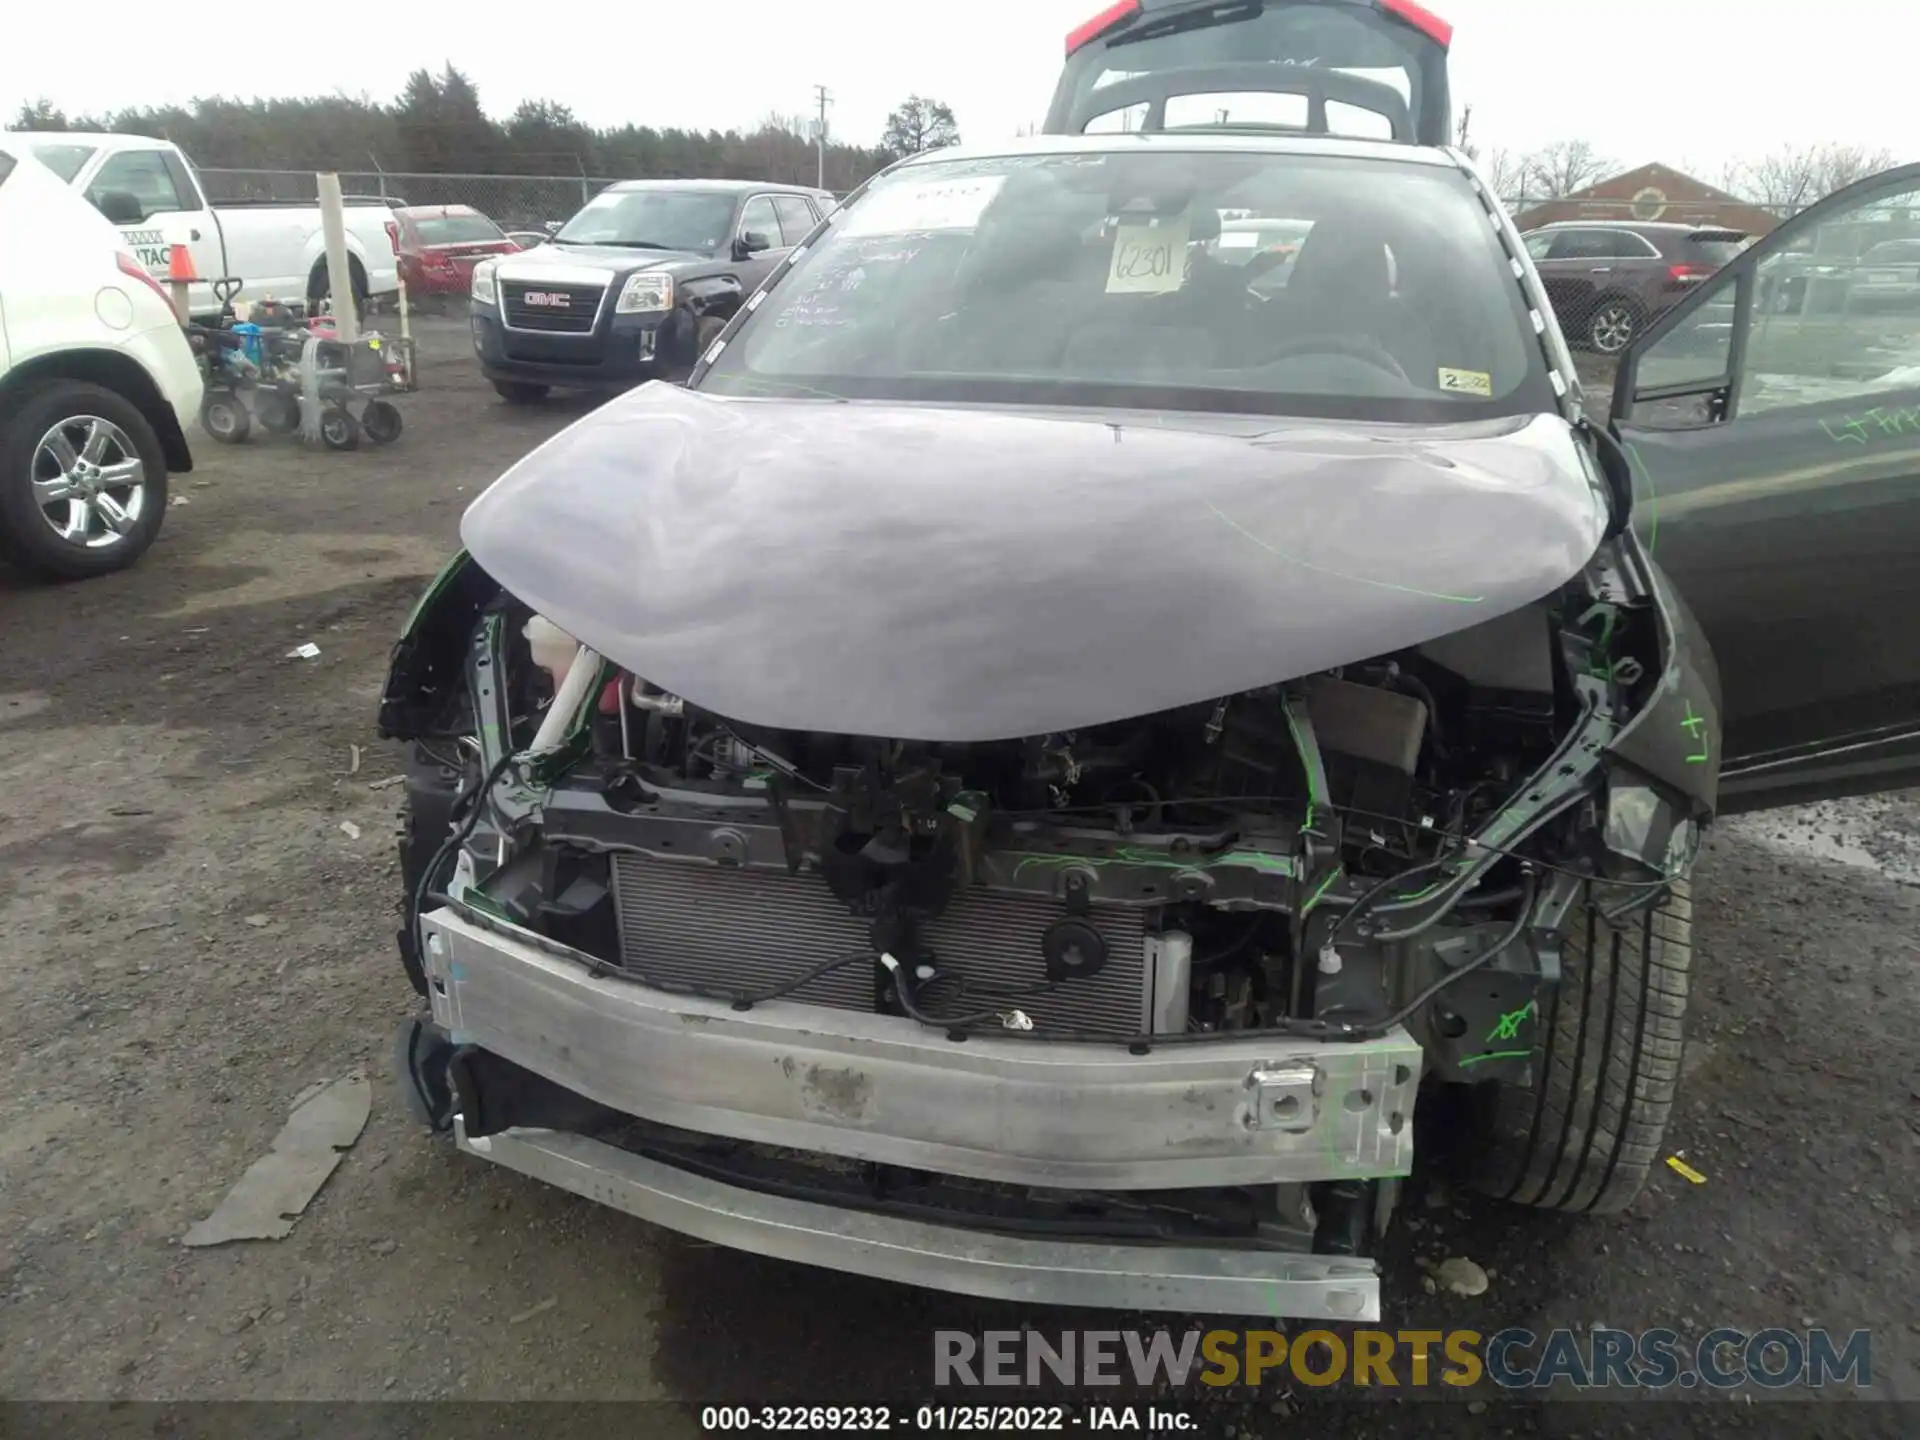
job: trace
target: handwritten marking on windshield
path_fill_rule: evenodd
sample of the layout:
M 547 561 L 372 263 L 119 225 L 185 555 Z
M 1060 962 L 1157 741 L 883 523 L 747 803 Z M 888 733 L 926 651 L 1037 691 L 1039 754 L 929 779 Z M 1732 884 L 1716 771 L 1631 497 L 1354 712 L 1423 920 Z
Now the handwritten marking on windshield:
M 1400 593 L 1457 604 L 1481 604 L 1485 596 L 1464 596 L 1432 591 L 1372 577 L 1352 574 L 1313 562 L 1284 550 L 1249 530 L 1208 500 L 1203 502 L 1216 517 L 1238 533 L 1270 554 L 1314 572 L 1355 583 Z
M 1920 407 L 1893 409 L 1875 407 L 1858 416 L 1845 416 L 1836 425 L 1824 419 L 1819 422 L 1827 435 L 1835 444 L 1856 443 L 1864 446 L 1877 440 L 1901 437 L 1913 433 L 1920 433 Z

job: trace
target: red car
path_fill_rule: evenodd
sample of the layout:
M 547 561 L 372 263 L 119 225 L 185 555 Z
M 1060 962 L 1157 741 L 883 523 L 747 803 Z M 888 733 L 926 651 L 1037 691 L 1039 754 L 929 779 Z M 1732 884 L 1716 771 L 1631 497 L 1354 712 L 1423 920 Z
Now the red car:
M 393 212 L 398 228 L 399 270 L 409 293 L 415 296 L 448 295 L 467 296 L 471 272 L 478 260 L 516 252 L 521 248 L 484 214 L 466 205 L 400 207 Z

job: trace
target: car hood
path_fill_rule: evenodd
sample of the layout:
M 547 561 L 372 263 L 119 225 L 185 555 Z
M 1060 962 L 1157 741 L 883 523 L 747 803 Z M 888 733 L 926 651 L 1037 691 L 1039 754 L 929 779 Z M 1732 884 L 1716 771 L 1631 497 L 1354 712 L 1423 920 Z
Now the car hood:
M 528 454 L 472 504 L 461 523 L 468 551 L 507 590 L 604 656 L 697 705 L 746 724 L 913 739 L 994 740 L 1074 729 L 1213 699 L 1411 646 L 1523 607 L 1575 576 L 1603 535 L 1605 507 L 1564 420 L 1548 416 L 1428 428 L 1265 418 L 1044 412 L 803 400 L 728 400 L 655 383 L 630 392 Z
M 610 246 L 566 245 L 550 242 L 532 249 L 515 252 L 503 259 L 498 274 L 504 278 L 516 280 L 563 280 L 585 276 L 604 280 L 612 275 L 708 260 L 695 252 L 644 250 Z

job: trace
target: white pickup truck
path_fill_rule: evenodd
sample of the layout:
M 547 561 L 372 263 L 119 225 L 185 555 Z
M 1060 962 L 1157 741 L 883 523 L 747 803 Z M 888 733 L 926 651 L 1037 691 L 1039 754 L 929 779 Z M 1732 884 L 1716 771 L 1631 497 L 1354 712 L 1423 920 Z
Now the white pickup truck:
M 166 280 L 172 245 L 188 245 L 200 280 L 189 292 L 195 317 L 213 316 L 221 307 L 210 282 L 227 276 L 241 281 L 236 299 L 318 299 L 330 293 L 319 205 L 271 202 L 210 205 L 195 168 L 175 144 L 145 136 L 78 132 L 16 133 L 4 136 L 11 143 L 23 147 L 95 205 L 118 228 L 129 250 L 159 279 Z M 361 304 L 397 291 L 397 228 L 385 205 L 377 200 L 349 201 L 346 214 L 352 285 Z

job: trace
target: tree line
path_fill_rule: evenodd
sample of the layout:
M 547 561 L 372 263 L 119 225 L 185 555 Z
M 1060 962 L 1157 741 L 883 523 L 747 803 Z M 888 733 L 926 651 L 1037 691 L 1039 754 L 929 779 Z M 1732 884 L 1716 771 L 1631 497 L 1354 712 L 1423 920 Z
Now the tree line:
M 1888 149 L 1836 143 L 1789 145 L 1752 160 L 1738 160 L 1695 172 L 1683 159 L 1672 167 L 1749 203 L 1789 215 L 1861 179 L 1894 166 L 1896 157 Z M 1497 197 L 1511 205 L 1563 199 L 1628 168 L 1584 140 L 1561 140 L 1530 151 L 1475 144 L 1467 137 L 1472 107 L 1466 107 L 1459 119 L 1457 141 L 1475 160 Z
M 418 69 L 392 103 L 342 96 L 242 100 L 202 97 L 186 105 L 131 107 L 96 115 L 65 113 L 45 99 L 21 104 L 10 128 L 39 131 L 92 130 L 148 135 L 178 143 L 202 168 L 312 171 L 572 175 L 600 178 L 743 178 L 812 185 L 820 163 L 804 117 L 771 113 L 751 130 L 704 131 L 633 124 L 601 129 L 582 123 L 566 104 L 529 99 L 502 120 L 486 114 L 472 80 L 449 64 L 438 75 Z M 850 190 L 905 152 L 953 143 L 959 136 L 948 106 L 914 96 L 893 113 L 881 144 L 859 147 L 828 138 L 824 184 L 839 193 Z

